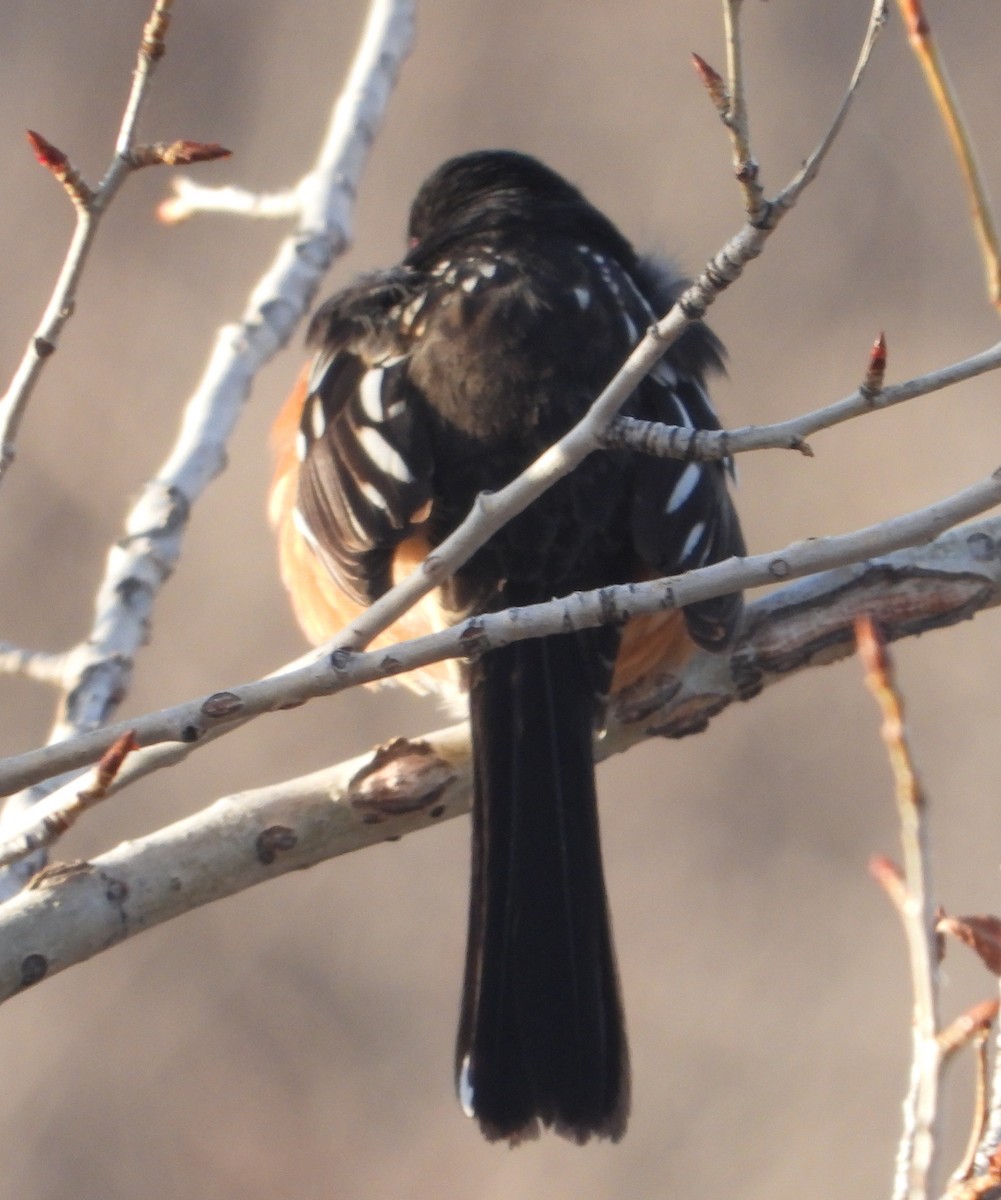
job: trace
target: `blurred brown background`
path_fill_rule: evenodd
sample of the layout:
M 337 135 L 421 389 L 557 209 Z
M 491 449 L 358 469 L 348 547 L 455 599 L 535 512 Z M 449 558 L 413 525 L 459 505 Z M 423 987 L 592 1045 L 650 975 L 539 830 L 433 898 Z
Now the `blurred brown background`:
M 744 1198 L 888 1194 L 909 1046 L 909 995 L 903 943 L 890 908 L 865 873 L 871 852 L 897 852 L 890 788 L 874 710 L 853 662 L 793 680 L 685 742 L 652 744 L 601 769 L 605 846 L 635 1065 L 634 1121 L 623 1144 L 578 1149 L 551 1137 L 513 1152 L 483 1143 L 451 1097 L 451 1058 L 464 928 L 467 828 L 463 822 L 290 877 L 160 928 L 13 1001 L 0 1015 L 0 1150 L 4 1193 L 28 1200 L 211 1197 L 599 1197 L 740 1191 Z M 726 139 L 687 62 L 693 48 L 722 67 L 719 12 L 710 2 L 426 0 L 417 42 L 362 185 L 355 246 L 330 281 L 399 256 L 406 205 L 420 179 L 446 155 L 503 144 L 538 154 L 575 180 L 637 240 L 697 270 L 740 220 Z M 165 170 L 132 179 L 105 223 L 72 323 L 30 410 L 17 465 L 0 494 L 0 638 L 57 649 L 84 635 L 105 552 L 130 497 L 160 461 L 216 325 L 235 316 L 280 230 L 219 217 L 164 230 L 151 215 L 170 182 Z M 874 333 L 887 330 L 891 378 L 902 379 L 978 350 L 996 338 L 960 185 L 895 12 L 855 111 L 821 179 L 712 320 L 729 347 L 731 377 L 716 393 L 730 423 L 765 422 L 821 405 L 856 386 Z M 42 130 L 93 179 L 107 162 L 148 0 L 66 5 L 55 0 L 5 0 L 0 9 L 0 312 L 0 374 L 8 378 L 47 298 L 71 228 L 69 205 L 24 144 L 24 127 Z M 168 51 L 142 125 L 147 137 L 219 140 L 236 153 L 198 178 L 272 190 L 297 178 L 310 160 L 361 25 L 362 0 L 177 4 Z M 196 511 L 182 565 L 163 595 L 125 712 L 141 712 L 253 677 L 302 650 L 275 573 L 264 509 L 267 429 L 302 355 L 287 352 L 262 375 L 232 447 L 231 465 Z M 996 379 L 987 379 L 815 437 L 816 460 L 769 452 L 742 460 L 740 503 L 753 549 L 854 527 L 932 501 L 998 465 Z M 932 799 L 939 895 L 953 912 L 998 910 L 997 614 L 898 649 L 914 743 Z M 321 703 L 265 720 L 104 807 L 64 842 L 61 857 L 86 856 L 200 807 L 217 795 L 333 762 L 387 736 L 440 725 L 435 709 L 389 692 Z M 745 6 L 753 129 L 767 187 L 777 188 L 810 148 L 839 100 L 863 30 L 869 0 L 829 4 L 774 0 Z M 932 6 L 995 195 L 1001 200 L 997 5 L 990 0 Z M 52 699 L 38 685 L 4 679 L 0 751 L 24 750 L 45 737 Z M 990 981 L 954 952 L 946 963 L 945 1002 L 950 1013 L 990 992 Z M 962 1071 L 949 1094 L 952 1142 L 963 1139 L 972 1097 Z

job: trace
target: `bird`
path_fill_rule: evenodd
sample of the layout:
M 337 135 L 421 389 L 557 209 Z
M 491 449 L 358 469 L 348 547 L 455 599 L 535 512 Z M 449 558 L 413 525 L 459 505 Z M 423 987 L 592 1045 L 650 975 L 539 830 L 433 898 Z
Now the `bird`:
M 303 633 L 316 644 L 327 641 L 421 562 L 467 515 L 479 494 L 503 487 L 581 419 L 650 324 L 676 302 L 685 283 L 662 259 L 642 254 L 576 186 L 534 157 L 511 150 L 480 150 L 449 159 L 422 183 L 409 210 L 407 250 L 398 265 L 362 275 L 318 307 L 307 334 L 313 354 L 274 424 L 275 468 L 270 504 L 284 582 Z M 630 1063 L 601 854 L 592 746 L 612 693 L 622 693 L 647 673 L 682 663 L 695 646 L 723 652 L 739 631 L 743 601 L 739 592 L 626 623 L 509 642 L 460 664 L 450 660 L 402 677 L 414 690 L 446 697 L 468 693 L 473 757 L 472 852 L 467 944 L 455 1062 L 458 1099 L 489 1140 L 517 1144 L 548 1128 L 576 1143 L 623 1137 L 630 1108 Z M 376 641 L 377 646 L 437 630 L 464 619 L 606 586 L 680 573 L 746 552 L 729 485 L 732 463 L 672 460 L 617 449 L 595 452 L 504 526 L 457 571 Z M 722 368 L 722 345 L 704 323 L 692 322 L 621 409 L 628 416 L 696 429 L 719 429 L 706 380 Z

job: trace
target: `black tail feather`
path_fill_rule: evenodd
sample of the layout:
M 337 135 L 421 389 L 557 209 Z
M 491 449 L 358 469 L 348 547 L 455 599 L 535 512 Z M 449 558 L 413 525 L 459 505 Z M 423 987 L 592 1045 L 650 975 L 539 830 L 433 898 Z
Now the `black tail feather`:
M 591 740 L 595 707 L 594 674 L 600 640 L 591 634 L 522 641 L 490 653 L 472 667 L 471 696 L 475 781 L 469 940 L 457 1055 L 459 1096 L 489 1138 L 517 1141 L 537 1134 L 539 1122 L 580 1143 L 592 1136 L 619 1138 L 624 1131 L 629 1108 L 629 1069 L 623 1017 L 602 870 Z

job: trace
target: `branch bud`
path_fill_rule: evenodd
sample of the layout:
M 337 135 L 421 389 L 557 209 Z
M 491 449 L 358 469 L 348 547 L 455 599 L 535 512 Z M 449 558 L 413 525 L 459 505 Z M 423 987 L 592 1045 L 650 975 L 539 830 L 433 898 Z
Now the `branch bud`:
M 93 199 L 93 192 L 72 165 L 67 155 L 56 147 L 40 134 L 32 130 L 27 130 L 26 134 L 37 161 L 49 170 L 62 185 L 76 206 L 86 208 Z
M 216 143 L 205 143 L 184 139 L 180 139 L 170 143 L 161 143 L 147 144 L 134 147 L 130 154 L 131 165 L 136 169 L 153 165 L 183 166 L 201 162 L 212 161 L 230 156 L 230 150 Z
M 726 117 L 729 113 L 731 100 L 722 76 L 699 55 L 693 52 L 691 57 L 695 69 L 700 79 L 707 91 L 714 106 L 722 117 Z
M 870 354 L 866 372 L 859 390 L 868 401 L 872 402 L 883 389 L 887 360 L 887 345 L 885 336 L 882 331 L 874 341 Z

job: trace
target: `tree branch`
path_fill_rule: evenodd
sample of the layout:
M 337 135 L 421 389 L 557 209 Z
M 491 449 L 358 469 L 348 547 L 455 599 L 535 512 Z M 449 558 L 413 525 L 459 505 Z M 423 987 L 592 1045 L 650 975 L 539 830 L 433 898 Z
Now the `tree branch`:
M 41 320 L 27 346 L 4 397 L 0 401 L 0 482 L 16 457 L 16 438 L 33 391 L 46 363 L 58 347 L 63 328 L 75 310 L 77 289 L 102 217 L 129 174 L 139 165 L 132 158 L 136 125 L 154 71 L 165 50 L 165 40 L 172 0 L 157 0 L 144 28 L 131 88 L 116 141 L 114 155 L 99 185 L 92 190 L 72 167 L 67 157 L 38 134 L 28 133 L 37 157 L 59 180 L 72 199 L 76 212 L 76 227 L 52 295 Z
M 676 736 L 697 731 L 735 698 L 747 698 L 790 670 L 836 656 L 845 637 L 844 610 L 862 595 L 881 611 L 880 590 L 892 584 L 894 603 L 887 636 L 903 636 L 956 621 L 996 602 L 1001 517 L 938 539 L 923 555 L 920 568 L 910 558 L 856 562 L 894 544 L 894 531 L 910 545 L 915 529 L 941 528 L 942 504 L 879 526 L 834 538 L 796 544 L 779 554 L 726 562 L 669 580 L 607 588 L 525 608 L 472 618 L 448 630 L 384 650 L 358 654 L 321 650 L 283 673 L 0 762 L 0 786 L 14 787 L 93 762 L 126 733 L 147 749 L 134 753 L 107 790 L 109 795 L 155 769 L 174 764 L 193 750 L 261 715 L 449 657 L 463 657 L 512 640 L 620 621 L 647 612 L 663 611 L 748 586 L 814 574 L 834 563 L 856 563 L 847 572 L 819 575 L 819 592 L 797 591 L 790 610 L 772 618 L 783 630 L 780 646 L 764 656 L 748 648 L 762 645 L 753 614 L 779 612 L 771 604 L 750 606 L 745 640 L 731 658 L 700 654 L 686 668 L 683 686 L 674 678 L 648 680 L 619 697 L 604 744 L 611 754 L 655 733 Z M 44 820 L 74 801 L 79 785 L 73 781 L 7 827 L 0 854 L 6 860 L 29 854 Z M 984 489 L 969 489 L 946 502 L 955 511 L 984 495 Z M 991 477 L 996 499 L 1001 502 L 1001 481 Z
M 0 907 L 0 1000 L 163 921 L 281 874 L 439 823 L 468 811 L 471 776 L 467 725 L 459 724 L 415 741 L 399 739 L 350 761 L 304 777 L 226 797 L 190 817 L 83 864 L 56 865 L 41 874 L 26 891 Z M 831 662 L 854 653 L 854 620 L 860 613 L 871 613 L 888 639 L 904 638 L 960 621 L 1001 602 L 1001 517 L 943 535 L 931 545 L 820 574 L 779 590 L 749 605 L 746 635 L 730 657 L 697 653 L 680 676 L 652 676 L 618 698 L 605 735 L 596 741 L 596 754 L 603 759 L 651 736 L 679 737 L 699 731 L 734 700 L 747 700 L 798 671 Z M 126 764 L 108 794 L 119 786 Z
M 816 411 L 773 424 L 715 431 L 666 426 L 622 416 L 616 417 L 602 437 L 603 445 L 610 447 L 627 447 L 643 453 L 692 461 L 714 461 L 746 452 L 764 449 L 791 449 L 812 456 L 812 450 L 806 440 L 810 435 L 871 412 L 881 411 L 908 400 L 942 390 L 1001 367 L 1001 346 L 1001 341 L 986 350 L 943 368 L 905 382 L 876 390 L 864 382 L 854 393 Z
M 128 693 L 135 652 L 147 641 L 154 600 L 179 558 L 192 507 L 224 465 L 226 447 L 258 370 L 284 345 L 303 316 L 329 264 L 350 242 L 353 203 L 358 181 L 396 79 L 413 39 L 412 0 L 374 0 L 360 44 L 315 164 L 297 187 L 299 229 L 282 243 L 273 262 L 252 291 L 241 322 L 221 328 L 200 381 L 185 408 L 174 445 L 153 479 L 146 484 L 126 519 L 124 534 L 111 547 L 96 598 L 91 632 L 62 660 L 64 701 L 49 737 L 50 745 L 105 724 Z M 5 806 L 2 826 L 7 827 L 38 797 L 28 794 Z

